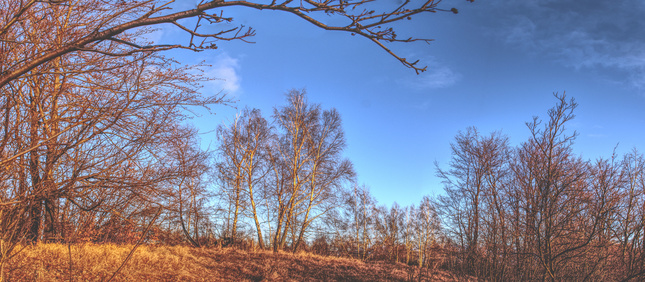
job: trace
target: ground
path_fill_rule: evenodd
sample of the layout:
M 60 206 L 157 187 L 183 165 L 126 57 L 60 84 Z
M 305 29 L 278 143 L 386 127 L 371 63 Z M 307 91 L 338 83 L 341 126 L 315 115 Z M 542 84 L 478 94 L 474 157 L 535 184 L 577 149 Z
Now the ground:
M 143 246 L 138 247 L 124 266 L 114 277 L 113 281 L 420 281 L 458 281 L 458 278 L 443 270 L 425 270 L 420 272 L 418 268 L 399 263 L 373 262 L 364 262 L 360 260 L 321 256 L 305 253 L 294 254 L 282 252 L 276 254 L 263 250 L 242 250 L 234 248 L 197 248 L 182 246 Z M 40 244 L 33 246 L 27 246 L 18 252 L 5 267 L 5 280 L 10 281 L 105 281 L 111 277 L 123 262 L 133 248 L 133 245 L 57 244 Z

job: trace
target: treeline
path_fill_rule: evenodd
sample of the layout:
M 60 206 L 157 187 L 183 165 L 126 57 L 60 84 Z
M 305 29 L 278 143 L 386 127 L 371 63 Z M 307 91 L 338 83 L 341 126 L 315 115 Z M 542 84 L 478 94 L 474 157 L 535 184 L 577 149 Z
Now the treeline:
M 454 251 L 456 271 L 493 281 L 622 281 L 643 279 L 645 272 L 645 180 L 644 176 L 645 162 L 644 156 L 635 150 L 621 157 L 615 153 L 609 157 L 590 161 L 574 154 L 573 147 L 577 133 L 567 130 L 566 126 L 574 117 L 575 101 L 556 94 L 558 104 L 548 111 L 548 119 L 542 121 L 536 118 L 526 124 L 531 134 L 529 139 L 516 147 L 509 146 L 508 138 L 498 132 L 482 136 L 474 127 L 458 134 L 451 145 L 452 159 L 447 168 L 437 170 L 444 183 L 445 193 L 437 199 L 437 210 L 444 223 L 443 227 Z
M 269 123 L 258 110 L 245 109 L 232 121 L 217 128 L 218 146 L 212 151 L 201 150 L 196 129 L 185 125 L 189 106 L 205 106 L 227 102 L 218 97 L 205 99 L 198 95 L 194 84 L 202 79 L 161 57 L 141 55 L 137 64 L 113 58 L 105 61 L 106 67 L 83 71 L 75 70 L 72 62 L 60 61 L 51 65 L 65 74 L 44 74 L 16 82 L 12 97 L 4 96 L 2 153 L 0 224 L 2 264 L 10 260 L 16 246 L 40 242 L 80 243 L 85 242 L 187 244 L 206 246 L 234 244 L 291 251 L 310 250 L 321 254 L 424 264 L 431 248 L 438 248 L 439 221 L 429 198 L 424 198 L 419 207 L 400 208 L 396 203 L 390 210 L 378 205 L 365 186 L 358 186 L 351 162 L 341 155 L 346 145 L 339 112 L 308 102 L 304 91 L 293 90 L 286 95 L 286 104 L 275 108 Z M 124 80 L 120 80 L 124 73 L 139 73 Z
M 351 162 L 341 156 L 346 145 L 340 115 L 335 109 L 323 110 L 321 105 L 308 103 L 305 91 L 292 90 L 286 96 L 286 105 L 275 107 L 269 123 L 258 110 L 245 109 L 230 123 L 219 126 L 217 130 L 219 145 L 215 151 L 213 169 L 210 175 L 216 189 L 210 199 L 217 200 L 212 216 L 217 238 L 225 238 L 227 243 L 257 244 L 256 247 L 291 251 L 308 250 L 319 254 L 359 258 L 365 260 L 383 260 L 404 262 L 421 266 L 431 263 L 438 267 L 442 258 L 440 221 L 430 197 L 424 197 L 417 209 L 413 206 L 402 208 L 395 203 L 390 209 L 378 204 L 365 185 L 359 187 Z
M 98 61 L 92 69 L 74 64 L 73 57 L 52 62 L 49 70 L 11 83 L 12 95 L 2 95 L 0 198 L 0 267 L 9 261 L 16 246 L 43 241 L 185 244 L 208 246 L 232 244 L 287 251 L 306 250 L 320 254 L 397 262 L 431 268 L 441 267 L 461 274 L 497 281 L 541 280 L 573 280 L 616 281 L 644 278 L 645 274 L 645 158 L 636 151 L 590 161 L 574 154 L 573 147 L 577 134 L 565 128 L 574 117 L 575 101 L 556 94 L 557 105 L 548 111 L 548 119 L 527 122 L 530 138 L 514 148 L 501 132 L 482 135 L 474 127 L 458 134 L 451 146 L 451 163 L 437 167 L 437 174 L 443 181 L 444 193 L 437 197 L 423 197 L 417 206 L 380 205 L 358 180 L 349 160 L 342 156 L 346 145 L 339 112 L 308 102 L 304 91 L 292 90 L 267 120 L 258 109 L 244 109 L 234 120 L 217 127 L 217 145 L 211 152 L 200 147 L 197 130 L 186 125 L 189 107 L 226 103 L 220 96 L 205 99 L 197 93 L 195 84 L 204 79 L 162 57 L 142 54 L 134 62 L 113 57 Z

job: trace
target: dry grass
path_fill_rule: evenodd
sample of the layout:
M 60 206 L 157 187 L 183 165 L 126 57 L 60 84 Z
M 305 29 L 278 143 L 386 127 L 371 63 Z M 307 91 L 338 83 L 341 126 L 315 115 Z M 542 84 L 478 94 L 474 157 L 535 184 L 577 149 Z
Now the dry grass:
M 408 281 L 412 279 L 418 281 L 419 269 L 401 264 L 375 263 L 365 263 L 358 260 L 321 256 L 310 254 L 273 253 L 268 251 L 245 251 L 232 248 L 223 249 L 211 248 L 196 248 L 181 246 L 140 246 L 113 281 Z M 10 281 L 70 281 L 70 264 L 68 246 L 61 244 L 40 244 L 35 246 L 29 246 L 17 255 L 7 266 L 6 278 Z M 71 256 L 72 260 L 71 277 L 73 281 L 104 281 L 114 273 L 130 251 L 133 246 L 104 245 L 85 244 L 71 246 Z M 422 274 L 422 281 L 456 281 L 455 277 L 446 272 L 439 270 Z

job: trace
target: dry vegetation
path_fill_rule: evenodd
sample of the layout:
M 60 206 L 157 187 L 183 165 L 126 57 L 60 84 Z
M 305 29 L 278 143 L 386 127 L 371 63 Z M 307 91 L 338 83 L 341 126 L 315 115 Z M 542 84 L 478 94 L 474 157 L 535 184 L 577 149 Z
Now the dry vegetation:
M 116 276 L 113 281 L 411 281 L 456 281 L 457 278 L 442 270 L 424 270 L 419 274 L 419 268 L 407 266 L 401 263 L 367 262 L 351 259 L 321 256 L 307 253 L 292 254 L 284 252 L 275 253 L 263 250 L 247 251 L 235 248 L 198 248 L 182 246 L 163 246 L 146 245 L 138 247 L 132 257 Z M 56 244 L 39 244 L 26 247 L 13 258 L 7 266 L 6 277 L 8 281 L 104 281 L 110 278 L 131 250 L 132 245 L 94 244 L 78 244 L 74 245 Z M 70 249 L 72 263 L 70 280 Z

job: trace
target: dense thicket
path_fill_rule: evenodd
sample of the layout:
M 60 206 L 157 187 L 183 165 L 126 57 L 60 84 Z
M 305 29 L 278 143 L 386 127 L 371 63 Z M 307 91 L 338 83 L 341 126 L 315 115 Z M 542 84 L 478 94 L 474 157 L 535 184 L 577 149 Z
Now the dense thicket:
M 499 133 L 482 136 L 474 129 L 458 134 L 452 146 L 452 159 L 447 170 L 438 169 L 438 173 L 444 180 L 446 194 L 438 198 L 438 206 L 450 242 L 456 246 L 454 267 L 463 273 L 495 281 L 542 280 L 566 280 L 617 281 L 643 278 L 645 273 L 643 252 L 645 213 L 643 170 L 643 156 L 635 150 L 622 157 L 616 155 L 591 161 L 574 154 L 573 147 L 577 133 L 568 131 L 566 126 L 574 117 L 573 112 L 577 105 L 573 99 L 567 100 L 564 94 L 556 96 L 558 104 L 548 111 L 548 120 L 542 121 L 537 118 L 527 124 L 532 137 L 515 148 L 509 146 L 507 138 Z

